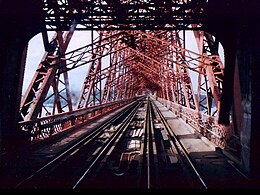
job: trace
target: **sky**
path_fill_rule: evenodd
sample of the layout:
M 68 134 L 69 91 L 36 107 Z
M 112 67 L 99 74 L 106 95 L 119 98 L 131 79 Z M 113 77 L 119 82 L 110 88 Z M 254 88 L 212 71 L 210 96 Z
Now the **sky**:
M 42 37 L 41 33 L 31 39 L 29 42 L 27 54 L 25 71 L 24 75 L 23 90 L 23 95 L 31 81 L 34 74 L 44 54 L 44 49 L 43 44 Z M 70 88 L 79 91 L 81 90 L 84 79 L 87 73 L 87 66 L 82 66 L 72 70 L 68 72 Z M 91 43 L 91 31 L 75 31 L 69 44 L 67 51 L 68 52 Z M 192 31 L 186 31 L 186 49 L 191 50 L 195 52 L 198 52 L 196 43 Z M 224 63 L 223 49 L 221 45 L 219 49 L 220 58 Z M 191 75 L 192 83 L 197 83 L 196 78 Z M 50 40 L 55 32 L 51 31 L 48 34 Z
M 44 49 L 42 37 L 41 33 L 35 36 L 29 41 L 27 53 L 26 63 L 24 76 L 23 89 L 23 93 L 25 92 L 29 85 L 42 58 L 44 54 Z M 89 31 L 75 31 L 67 49 L 67 52 L 71 51 L 91 43 L 91 32 Z M 79 91 L 80 90 L 87 72 L 86 66 L 82 66 L 74 69 L 68 72 L 70 84 L 70 88 L 74 89 L 75 88 L 79 88 Z M 50 31 L 48 34 L 49 40 L 51 39 L 55 32 Z

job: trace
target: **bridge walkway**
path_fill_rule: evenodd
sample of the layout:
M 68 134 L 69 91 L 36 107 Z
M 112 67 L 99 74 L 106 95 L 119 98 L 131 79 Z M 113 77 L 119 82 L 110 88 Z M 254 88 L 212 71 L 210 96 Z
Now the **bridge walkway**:
M 187 124 L 182 119 L 177 117 L 173 112 L 156 100 L 153 101 L 165 118 L 170 128 L 177 136 L 180 141 L 186 149 L 193 162 L 196 162 L 196 167 L 201 175 L 206 176 L 207 180 L 207 186 L 214 189 L 217 188 L 247 188 L 250 182 L 238 172 L 238 165 L 218 147 L 200 134 Z M 20 152 L 15 156 L 4 155 L 0 157 L 0 188 L 4 189 L 7 188 L 14 188 L 15 184 L 21 179 L 31 174 L 38 169 L 66 147 L 71 147 L 76 140 L 107 120 L 126 108 L 128 106 L 124 106 L 115 111 L 110 113 L 103 117 L 99 118 L 84 126 L 66 133 L 62 133 L 48 140 L 44 140 L 43 142 L 32 147 L 26 151 Z
M 239 170 L 239 166 L 235 160 L 234 161 L 231 155 L 230 155 L 203 136 L 189 125 L 185 123 L 185 121 L 178 117 L 171 111 L 157 100 L 153 100 L 165 118 L 169 126 L 185 148 L 187 152 L 190 156 L 192 161 L 196 163 L 199 173 L 207 178 L 207 184 L 208 188 L 227 188 L 232 189 L 245 188 L 249 188 L 249 179 Z

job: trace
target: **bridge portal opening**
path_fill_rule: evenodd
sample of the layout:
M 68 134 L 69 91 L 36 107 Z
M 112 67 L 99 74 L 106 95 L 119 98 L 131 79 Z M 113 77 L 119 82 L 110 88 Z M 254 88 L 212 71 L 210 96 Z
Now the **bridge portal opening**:
M 42 125 L 50 126 L 61 122 L 60 126 L 74 126 L 76 113 L 86 111 L 95 106 L 101 109 L 94 111 L 85 118 L 81 116 L 83 121 L 104 111 L 113 102 L 128 100 L 140 94 L 147 94 L 155 96 L 178 113 L 183 112 L 178 116 L 184 116 L 187 123 L 192 124 L 194 120 L 202 130 L 223 140 L 222 144 L 240 156 L 240 135 L 243 119 L 243 109 L 247 107 L 246 103 L 241 105 L 246 98 L 241 98 L 239 75 L 236 68 L 234 75 L 234 88 L 227 88 L 234 91 L 234 102 L 231 102 L 231 112 L 227 109 L 228 120 L 231 124 L 220 125 L 217 120 L 219 116 L 225 71 L 224 52 L 222 47 L 217 38 L 203 30 L 205 19 L 204 11 L 208 2 L 204 0 L 198 1 L 155 1 L 151 0 L 139 1 L 95 1 L 59 0 L 53 1 L 43 0 L 42 8 L 44 19 L 45 31 L 39 34 L 29 42 L 25 73 L 21 95 L 21 102 L 19 112 L 19 124 L 22 130 L 34 131 Z M 5 134 L 12 136 L 16 131 L 8 132 L 8 129 L 17 129 L 10 125 L 1 125 Z M 31 44 L 38 37 L 41 42 L 34 49 Z M 42 50 L 36 61 L 34 57 L 38 50 Z M 81 32 L 88 41 L 81 38 L 77 40 Z M 4 106 L 5 111 L 16 106 Z M 3 115 L 4 123 L 11 120 Z M 243 89 L 243 96 L 251 89 Z M 65 115 L 69 118 L 66 122 L 62 121 Z M 15 86 L 16 82 L 14 78 L 10 85 Z M 28 30 L 35 26 L 28 23 Z M 83 44 L 73 48 L 74 43 Z M 11 102 L 6 97 L 3 102 Z M 5 72 L 12 72 L 7 67 Z M 32 69 L 28 68 L 33 61 Z M 190 117 L 185 118 L 184 112 Z M 11 94 L 10 90 L 4 90 Z M 80 83 L 78 88 L 76 82 Z M 251 112 L 249 107 L 249 116 Z M 19 28 L 23 28 L 22 24 Z
M 183 107 L 186 113 L 196 118 L 184 119 L 191 124 L 197 119 L 197 123 L 217 125 L 219 107 L 223 81 L 224 69 L 224 53 L 222 45 L 214 36 L 201 30 L 193 31 L 185 30 L 100 30 L 78 31 L 74 29 L 69 31 L 49 31 L 38 34 L 29 43 L 23 87 L 22 98 L 20 110 L 21 124 L 31 121 L 47 119 L 51 121 L 60 114 L 73 113 L 93 106 L 109 104 L 111 102 L 127 99 L 143 94 L 156 96 L 170 104 Z M 206 134 L 224 134 L 226 129 L 218 128 L 212 131 L 208 129 L 202 131 Z

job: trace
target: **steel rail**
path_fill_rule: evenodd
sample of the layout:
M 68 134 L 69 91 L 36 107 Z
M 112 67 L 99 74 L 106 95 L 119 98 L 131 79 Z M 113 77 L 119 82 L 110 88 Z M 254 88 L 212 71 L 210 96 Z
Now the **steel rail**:
M 146 147 L 143 149 L 145 150 L 144 153 L 146 165 L 147 179 L 146 187 L 149 189 L 151 188 L 150 177 L 150 134 L 151 128 L 150 124 L 151 118 L 151 109 L 149 99 L 147 102 L 146 110 L 145 125 L 144 130 L 145 128 L 145 141 Z M 144 164 L 143 166 L 145 166 Z
M 101 149 L 100 153 L 99 151 L 96 157 L 88 167 L 77 181 L 73 186 L 72 189 L 77 189 L 82 182 L 93 169 L 94 169 L 98 162 L 100 162 L 104 157 L 107 153 L 111 153 L 111 148 L 115 146 L 114 144 L 116 144 L 119 142 L 115 141 L 119 138 L 118 137 L 122 136 L 126 129 L 128 125 L 129 125 L 136 113 L 141 104 L 138 104 L 131 112 L 123 121 L 115 134 L 114 133 L 105 146 Z
M 156 105 L 152 101 L 153 106 L 157 112 L 160 117 L 162 122 L 167 131 L 170 135 L 170 137 L 173 141 L 174 144 L 175 142 L 176 148 L 179 152 L 181 149 L 183 156 L 184 154 L 185 160 L 186 158 L 188 162 L 191 167 L 199 180 L 203 187 L 203 188 L 208 189 L 208 188 L 204 180 L 196 167 L 192 161 L 192 160 L 188 153 L 183 145 L 177 137 L 175 133 L 172 131 L 167 122 L 165 118 L 160 111 Z
M 138 102 L 134 102 L 125 110 L 114 116 L 101 125 L 95 128 L 96 129 L 82 139 L 81 139 L 75 144 L 69 148 L 64 151 L 53 159 L 40 168 L 32 174 L 21 181 L 14 187 L 16 189 L 20 187 L 26 182 L 31 180 L 35 177 L 43 173 L 51 167 L 52 167 L 56 164 L 57 164 L 73 154 L 77 151 L 82 147 L 87 144 L 96 137 L 100 135 L 102 133 L 102 129 L 106 129 L 108 127 L 114 122 L 121 117 L 127 112 L 131 109 L 138 104 Z

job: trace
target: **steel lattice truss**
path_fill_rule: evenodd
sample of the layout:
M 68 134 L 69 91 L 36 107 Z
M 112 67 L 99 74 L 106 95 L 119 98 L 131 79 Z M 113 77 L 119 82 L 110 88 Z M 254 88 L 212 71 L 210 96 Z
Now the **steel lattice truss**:
M 150 0 L 144 1 L 118 1 L 56 0 L 50 1 L 44 0 L 44 10 L 46 14 L 46 28 L 52 30 L 57 30 L 50 42 L 47 33 L 43 33 L 43 39 L 46 51 L 41 60 L 33 78 L 21 103 L 20 111 L 21 117 L 21 129 L 30 131 L 32 139 L 42 139 L 76 124 L 82 123 L 93 117 L 130 102 L 139 95 L 148 94 L 158 97 L 158 100 L 165 103 L 190 124 L 207 136 L 212 138 L 221 147 L 225 145 L 225 138 L 229 138 L 226 129 L 217 124 L 217 120 L 223 83 L 224 69 L 218 53 L 219 42 L 211 35 L 201 30 L 200 17 L 205 1 L 155 1 Z M 68 75 L 70 71 L 82 66 L 86 67 L 86 74 L 76 106 L 72 106 Z M 74 31 L 81 28 L 86 29 L 97 30 L 98 36 L 89 44 L 69 52 L 66 51 Z M 184 29 L 198 29 L 194 33 L 199 52 L 191 51 L 185 48 L 185 40 L 182 34 Z M 52 108 L 46 108 L 45 103 L 49 99 L 53 99 Z M 197 76 L 196 83 L 192 82 L 191 74 Z M 103 64 L 103 58 L 109 58 L 109 64 Z M 162 17 L 167 19 L 168 23 L 160 21 Z M 168 12 L 172 17 L 167 16 Z
M 168 0 L 164 1 L 158 0 L 43 0 L 46 28 L 49 30 L 69 30 L 70 26 L 75 23 L 83 25 L 76 28 L 79 29 L 94 29 L 98 30 L 106 28 L 111 30 L 126 29 L 184 29 L 195 29 L 191 24 L 197 24 L 196 28 L 200 28 L 202 24 L 202 16 L 204 8 L 208 0 Z
M 218 54 L 212 45 L 218 44 L 211 35 L 207 34 L 202 31 L 193 31 L 200 49 L 200 54 L 184 48 L 184 41 L 180 31 L 156 30 L 118 30 L 116 31 L 98 31 L 99 36 L 91 43 L 85 46 L 66 53 L 66 49 L 74 31 L 57 32 L 49 43 L 53 49 L 45 53 L 29 86 L 21 104 L 21 120 L 26 121 L 36 120 L 43 117 L 43 111 L 52 116 L 66 112 L 73 112 L 95 106 L 101 105 L 105 105 L 112 102 L 134 98 L 137 95 L 141 95 L 146 93 L 153 94 L 159 97 L 195 111 L 200 111 L 210 116 L 217 116 L 217 109 L 212 113 L 212 107 L 218 108 L 222 89 L 223 66 Z M 76 106 L 73 108 L 71 101 L 71 93 L 69 89 L 69 82 L 68 77 L 69 71 L 82 66 L 86 67 L 86 75 Z M 198 76 L 197 90 L 192 89 L 194 85 L 190 76 L 191 73 Z M 53 96 L 53 105 L 50 111 L 47 109 L 44 102 Z M 101 59 L 105 57 L 109 57 L 109 65 L 104 66 Z M 91 115 L 97 115 L 94 111 Z M 204 94 L 201 100 L 201 94 Z

